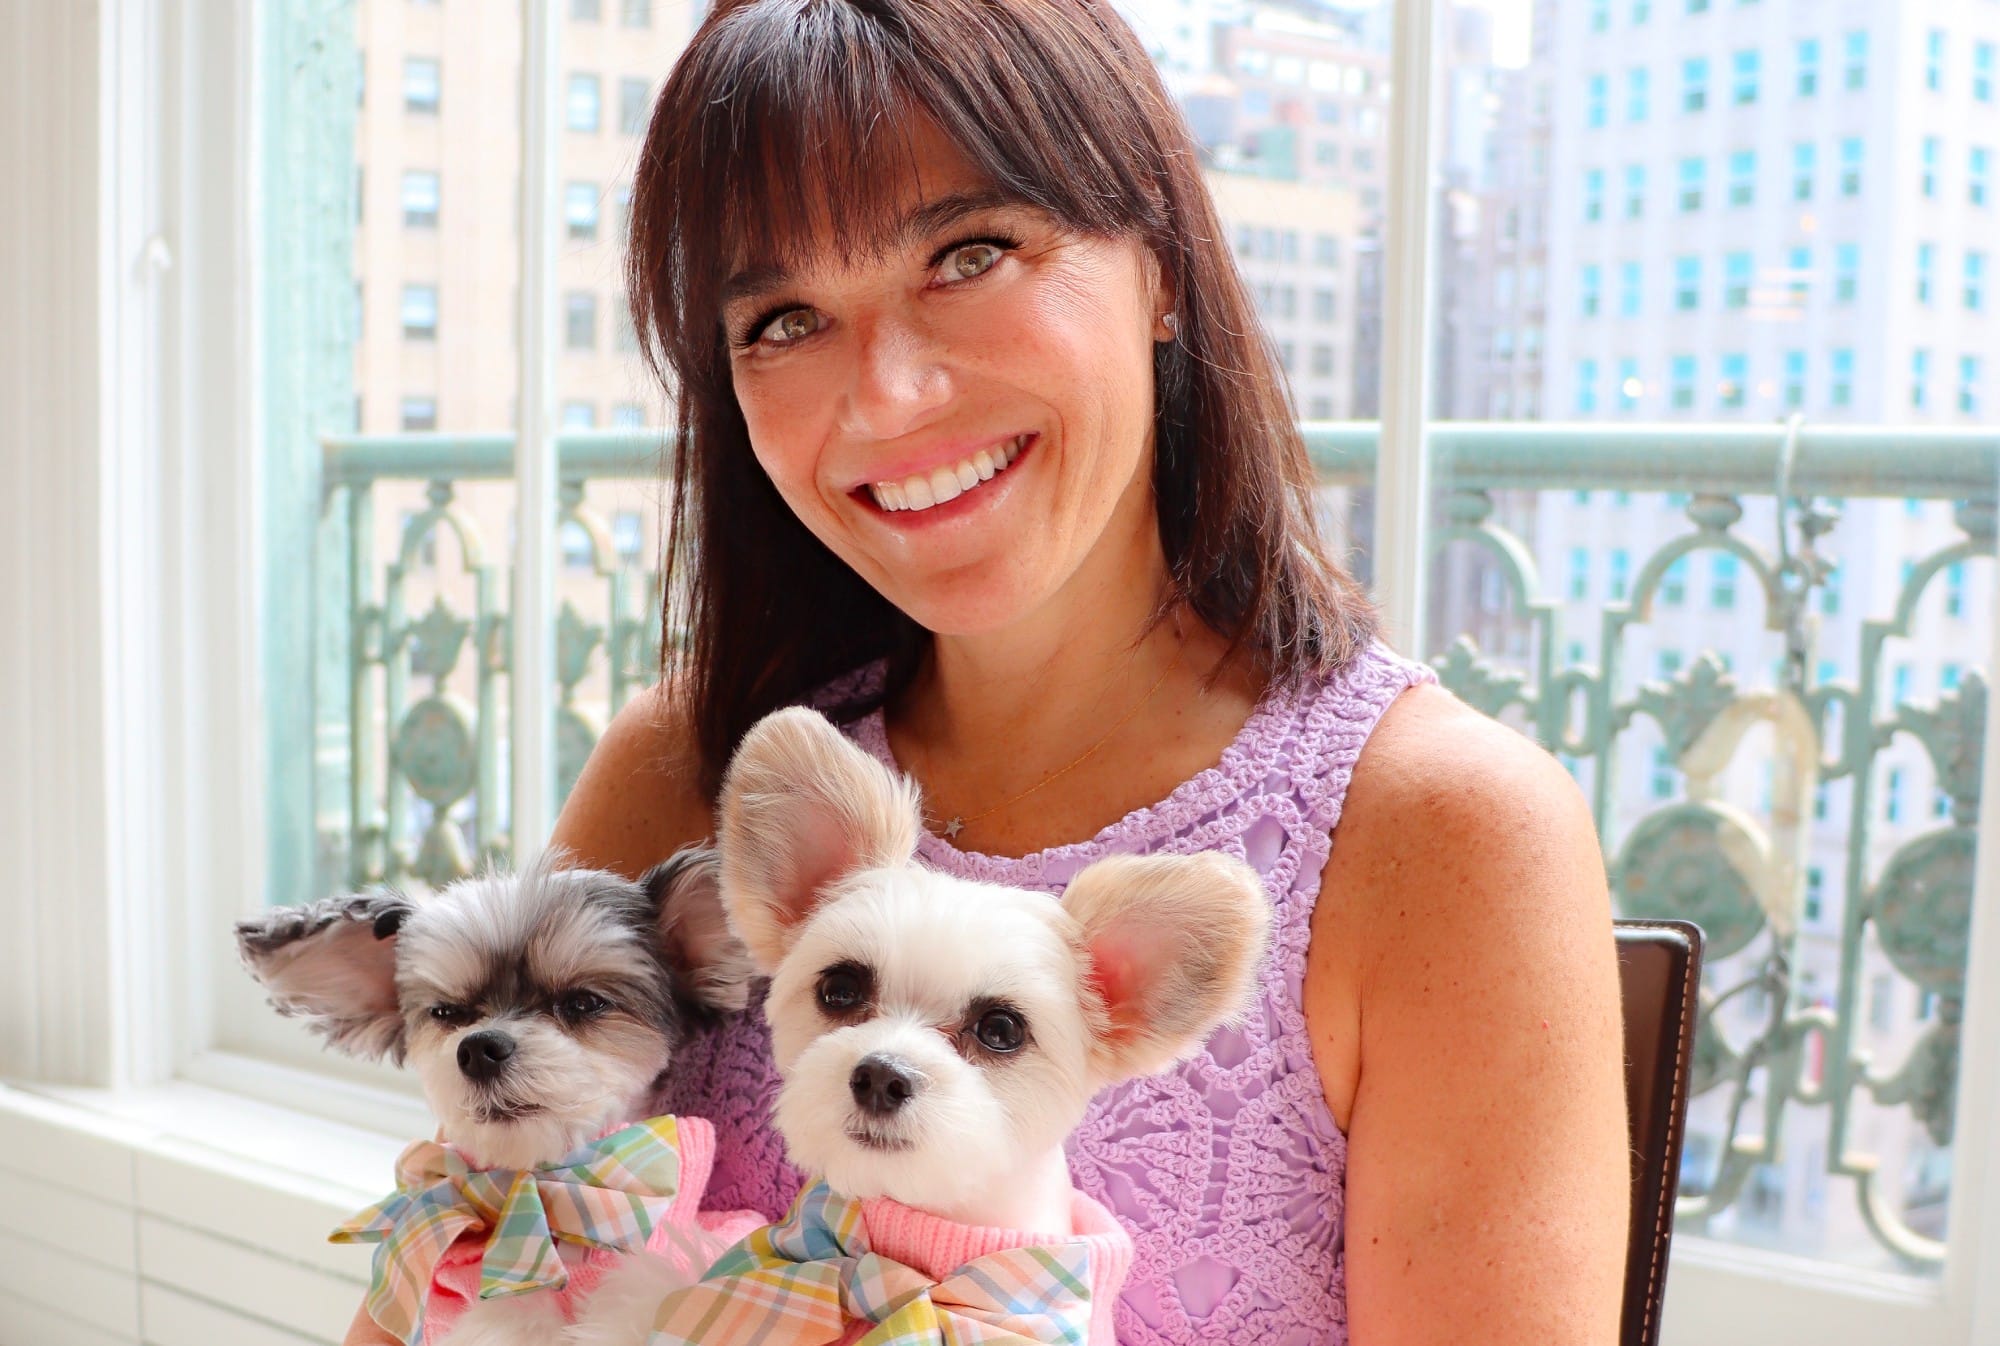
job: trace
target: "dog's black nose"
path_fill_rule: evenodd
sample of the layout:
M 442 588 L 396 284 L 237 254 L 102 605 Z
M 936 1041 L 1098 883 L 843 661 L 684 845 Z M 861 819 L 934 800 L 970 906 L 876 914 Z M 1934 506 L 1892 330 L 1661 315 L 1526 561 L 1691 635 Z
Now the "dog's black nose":
M 897 1112 L 915 1093 L 920 1077 L 913 1067 L 899 1058 L 882 1053 L 872 1053 L 857 1063 L 850 1078 L 850 1089 L 856 1104 L 866 1113 L 883 1117 Z
M 468 1035 L 457 1046 L 457 1059 L 463 1073 L 472 1080 L 484 1082 L 496 1078 L 505 1068 L 516 1049 L 515 1041 L 504 1032 L 488 1029 Z

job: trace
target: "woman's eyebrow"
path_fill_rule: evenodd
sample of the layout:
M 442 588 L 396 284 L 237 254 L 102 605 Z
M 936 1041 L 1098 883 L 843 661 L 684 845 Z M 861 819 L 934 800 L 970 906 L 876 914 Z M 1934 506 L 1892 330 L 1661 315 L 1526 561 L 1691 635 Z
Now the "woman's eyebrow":
M 886 230 L 863 252 L 883 256 L 904 248 L 943 229 L 965 217 L 992 208 L 1023 204 L 1019 198 L 992 186 L 952 193 L 918 204 L 902 215 Z M 722 288 L 721 301 L 725 305 L 770 294 L 791 285 L 793 276 L 789 268 L 779 263 L 762 263 L 747 267 L 730 276 Z

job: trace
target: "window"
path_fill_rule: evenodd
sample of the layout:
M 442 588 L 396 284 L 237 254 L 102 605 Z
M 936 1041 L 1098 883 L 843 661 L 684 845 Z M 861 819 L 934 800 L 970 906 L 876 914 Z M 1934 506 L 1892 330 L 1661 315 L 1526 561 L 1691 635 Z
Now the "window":
M 1710 570 L 1710 605 L 1719 610 L 1733 609 L 1736 603 L 1737 583 L 1740 566 L 1739 558 L 1732 553 L 1720 552 L 1713 555 Z
M 1636 411 L 1643 389 L 1643 383 L 1639 376 L 1637 359 L 1623 357 L 1618 363 L 1616 392 L 1618 397 L 1618 407 L 1620 411 Z
M 438 317 L 438 293 L 435 285 L 405 285 L 402 291 L 400 311 L 403 336 L 411 340 L 435 340 L 437 335 Z
M 1984 311 L 1984 282 L 1986 270 L 1987 253 L 1977 250 L 1967 250 L 1964 259 L 1964 277 L 1963 300 L 1965 308 L 1972 312 Z
M 1581 293 L 1580 310 L 1583 317 L 1595 317 L 1600 311 L 1602 270 L 1598 264 L 1588 264 L 1582 268 L 1580 289 Z
M 1761 65 L 1759 52 L 1753 49 L 1735 53 L 1732 59 L 1732 101 L 1740 107 L 1755 104 L 1758 98 Z
M 1586 415 L 1595 413 L 1597 409 L 1597 389 L 1598 367 L 1597 361 L 1593 359 L 1586 359 L 1579 362 L 1578 371 L 1577 409 L 1579 414 Z
M 1633 0 L 1631 21 L 1634 26 L 1642 26 L 1650 20 L 1651 0 Z
M 1831 380 L 1829 402 L 1832 407 L 1844 408 L 1852 405 L 1852 387 L 1855 363 L 1854 352 L 1849 348 L 1839 348 L 1830 352 Z
M 1626 167 L 1624 176 L 1625 186 L 1624 216 L 1629 219 L 1642 218 L 1644 210 L 1646 172 L 1643 165 L 1633 164 Z
M 1312 316 L 1315 322 L 1324 324 L 1335 322 L 1337 313 L 1335 291 L 1327 288 L 1316 288 L 1312 293 Z
M 1788 252 L 1786 275 L 1787 287 L 1787 306 L 1796 313 L 1802 313 L 1808 304 L 1812 263 L 1810 249 L 1806 247 L 1795 247 Z
M 645 424 L 645 413 L 643 408 L 636 403 L 614 403 L 610 417 L 610 426 L 619 429 L 634 429 L 643 428 Z
M 1756 158 L 1754 151 L 1736 151 L 1731 154 L 1729 161 L 1729 202 L 1731 206 L 1747 206 L 1753 204 L 1755 196 Z
M 1587 222 L 1595 222 L 1602 219 L 1605 176 L 1603 170 L 1593 168 L 1585 171 L 1584 178 L 1583 199 L 1584 217 Z
M 1786 410 L 1802 410 L 1806 400 L 1807 356 L 1803 350 L 1786 350 L 1783 359 L 1784 377 L 1783 394 Z
M 1742 408 L 1746 403 L 1748 384 L 1748 364 L 1746 354 L 1732 353 L 1721 356 L 1719 364 L 1720 378 L 1718 386 L 1719 405 L 1726 409 Z
M 1610 25 L 1610 0 L 1591 0 L 1589 15 L 1589 25 L 1592 32 L 1606 32 Z
M 1709 62 L 1704 56 L 1684 59 L 1682 70 L 1682 108 L 1685 113 L 1699 112 L 1706 108 L 1709 71 Z
M 1670 366 L 1670 402 L 1674 410 L 1689 410 L 1695 406 L 1695 388 L 1697 373 L 1696 358 L 1691 355 L 1677 355 L 1672 358 Z
M 1927 403 L 1927 388 L 1930 370 L 1931 352 L 1926 349 L 1919 348 L 1912 351 L 1911 366 L 1911 393 L 1910 402 L 1913 409 L 1923 410 Z
M 404 223 L 407 228 L 433 229 L 437 228 L 440 203 L 440 180 L 438 172 L 413 170 L 403 173 L 401 194 Z
M 567 401 L 562 404 L 560 412 L 560 424 L 563 429 L 590 429 L 596 425 L 596 409 L 593 403 L 585 401 Z
M 1936 249 L 1934 244 L 1926 242 L 1917 244 L 1916 263 L 1915 298 L 1917 303 L 1928 306 L 1932 303 L 1934 294 L 1934 266 Z
M 1679 607 L 1685 605 L 1689 570 L 1689 558 L 1683 554 L 1668 565 L 1662 575 L 1659 597 L 1662 604 L 1669 607 Z
M 1991 200 L 1990 179 L 1992 152 L 1988 147 L 1974 146 L 1969 150 L 1968 179 L 1968 203 L 1977 207 L 1986 207 Z
M 1641 311 L 1642 297 L 1642 268 L 1639 262 L 1625 262 L 1620 265 L 1620 315 L 1624 317 L 1638 317 Z
M 1841 583 L 1843 572 L 1839 565 L 1835 564 L 1828 572 L 1823 581 L 1820 593 L 1820 609 L 1823 615 L 1838 615 L 1841 609 Z
M 1696 256 L 1676 257 L 1674 265 L 1675 285 L 1675 308 L 1680 311 L 1693 311 L 1699 308 L 1701 269 L 1700 259 Z
M 571 74 L 567 82 L 566 113 L 565 124 L 571 132 L 596 133 L 600 127 L 601 97 L 599 77 L 592 74 Z
M 1962 618 L 1966 611 L 1966 570 L 1963 562 L 1954 562 L 1946 568 L 1946 583 L 1945 612 L 1948 617 Z M 1955 691 L 1960 683 L 1956 665 L 1947 664 L 1945 668 L 1950 677 L 1941 683 L 1942 691 Z
M 1650 71 L 1643 67 L 1634 67 L 1628 73 L 1627 121 L 1634 123 L 1643 123 L 1648 119 L 1650 102 Z
M 1680 194 L 1679 199 L 1682 213 L 1698 212 L 1701 208 L 1706 175 L 1706 160 L 1701 157 L 1687 157 L 1681 159 L 1679 165 Z
M 1588 600 L 1590 589 L 1590 553 L 1586 547 L 1572 547 L 1570 555 L 1568 594 L 1572 601 Z
M 1893 824 L 1900 821 L 1904 810 L 1904 800 L 1905 772 L 1899 768 L 1892 768 L 1886 774 L 1884 797 L 1884 821 Z M 1919 1017 L 1928 1017 L 1925 1013 Z
M 1608 97 L 1608 78 L 1598 73 L 1589 77 L 1586 88 L 1586 124 L 1593 129 L 1602 128 L 1606 123 L 1606 109 Z
M 586 22 L 601 22 L 601 0 L 570 0 L 570 16 L 573 21 Z
M 1609 597 L 1611 601 L 1618 602 L 1626 601 L 1629 596 L 1630 570 L 1630 554 L 1625 548 L 1614 548 L 1609 555 Z
M 1959 664 L 1947 661 L 1940 666 L 1939 675 L 1939 688 L 1941 694 L 1948 694 L 1958 690 L 1962 680 L 1962 671 Z
M 1934 92 L 1942 91 L 1943 79 L 1945 36 L 1941 30 L 1933 29 L 1927 33 L 1925 53 L 1925 87 Z
M 641 515 L 633 511 L 620 511 L 612 517 L 612 544 L 622 563 L 628 565 L 636 565 L 643 559 L 644 541 L 644 530 Z M 642 419 L 633 424 L 643 424 Z M 629 407 L 635 412 L 639 408 Z M 617 418 L 614 411 L 614 424 Z M 628 409 L 622 406 L 618 410 Z
M 1799 142 L 1793 146 L 1793 200 L 1802 202 L 1811 200 L 1813 195 L 1816 158 L 1816 146 L 1811 142 Z
M 1340 256 L 1340 240 L 1337 236 L 1329 234 L 1319 234 L 1314 237 L 1313 260 L 1315 266 L 1332 268 L 1339 266 Z
M 1841 174 L 1840 186 L 1842 196 L 1851 198 L 1860 196 L 1862 182 L 1862 170 L 1864 158 L 1864 141 L 1857 137 L 1842 139 L 1840 146 Z
M 436 430 L 438 422 L 437 402 L 433 396 L 405 396 L 400 403 L 400 428 L 407 432 L 426 432 Z
M 1938 196 L 1938 171 L 1940 152 L 1940 142 L 1938 137 L 1928 136 L 1922 140 L 1921 152 L 1920 194 L 1925 198 L 1934 199 Z
M 1982 362 L 1980 356 L 1967 354 L 1960 357 L 1959 368 L 1958 410 L 1964 415 L 1979 415 L 1979 388 Z
M 587 182 L 571 182 L 566 185 L 564 200 L 567 237 L 572 241 L 593 241 L 598 237 L 600 213 L 600 195 L 596 184 Z
M 1750 295 L 1753 270 L 1753 262 L 1751 253 L 1737 251 L 1726 254 L 1725 261 L 1724 307 L 1728 309 L 1741 309 L 1748 306 Z
M 619 129 L 622 134 L 636 136 L 644 134 L 650 107 L 650 85 L 647 80 L 639 78 L 622 78 L 619 84 Z
M 651 26 L 653 0 L 621 0 L 621 24 L 627 28 L 643 29 Z
M 1649 793 L 1653 800 L 1667 800 L 1673 798 L 1675 793 L 1675 771 L 1665 747 L 1654 747 L 1652 754 Z
M 1854 244 L 1840 244 L 1835 247 L 1835 301 L 1840 304 L 1852 304 L 1858 299 L 1859 269 L 1859 246 Z
M 1820 45 L 1818 39 L 1801 39 L 1796 46 L 1796 64 L 1795 91 L 1799 97 L 1812 97 L 1817 93 L 1819 77 Z
M 1334 373 L 1334 352 L 1332 346 L 1325 344 L 1314 344 L 1310 352 L 1310 372 L 1316 377 L 1328 377 Z
M 566 349 L 574 351 L 591 351 L 596 349 L 597 297 L 593 292 L 571 292 L 565 295 L 564 304 L 565 325 L 564 330 L 564 344 Z
M 439 110 L 441 94 L 441 73 L 439 61 L 433 58 L 409 57 L 404 61 L 403 93 L 406 112 L 434 115 Z
M 1867 31 L 1852 31 L 1845 35 L 1844 43 L 1843 82 L 1846 89 L 1852 91 L 1863 89 L 1866 84 L 1868 41 Z
M 1971 91 L 1973 99 L 1978 102 L 1991 103 L 1995 101 L 1995 82 L 1996 66 L 2000 66 L 2000 58 L 1996 58 L 1996 44 L 1992 42 L 1981 42 L 1974 45 L 1971 82 Z

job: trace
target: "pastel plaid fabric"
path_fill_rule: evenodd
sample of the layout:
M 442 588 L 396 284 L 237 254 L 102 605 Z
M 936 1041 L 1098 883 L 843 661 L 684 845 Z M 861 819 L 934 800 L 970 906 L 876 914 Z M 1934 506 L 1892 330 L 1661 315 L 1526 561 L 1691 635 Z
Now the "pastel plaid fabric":
M 376 1322 L 411 1346 L 423 1341 L 425 1301 L 438 1260 L 466 1231 L 488 1231 L 478 1291 L 481 1299 L 563 1287 L 569 1280 L 555 1241 L 625 1252 L 641 1250 L 674 1201 L 681 1181 L 680 1136 L 675 1118 L 659 1117 L 618 1130 L 552 1163 L 532 1170 L 474 1169 L 452 1148 L 430 1140 L 412 1143 L 399 1158 L 397 1192 L 352 1217 L 329 1236 L 334 1243 L 378 1243 L 367 1307 Z
M 1088 1339 L 1091 1316 L 1091 1250 L 1082 1241 L 1003 1250 L 976 1257 L 940 1280 L 871 1251 L 860 1203 L 838 1196 L 822 1181 L 805 1188 L 783 1221 L 750 1234 L 715 1263 L 701 1283 L 670 1295 L 657 1314 L 649 1346 L 817 1346 L 852 1340 L 863 1346 L 1079 1346 Z M 850 1331 L 857 1323 L 868 1326 L 857 1338 Z

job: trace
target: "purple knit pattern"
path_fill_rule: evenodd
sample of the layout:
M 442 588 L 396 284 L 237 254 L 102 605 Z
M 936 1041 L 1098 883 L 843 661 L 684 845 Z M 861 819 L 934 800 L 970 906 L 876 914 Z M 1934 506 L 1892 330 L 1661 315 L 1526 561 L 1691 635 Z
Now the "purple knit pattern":
M 1194 776 L 1159 804 L 1133 812 L 1089 840 L 1013 859 L 965 852 L 926 832 L 918 845 L 922 862 L 958 876 L 1058 894 L 1081 868 L 1105 855 L 1219 851 L 1247 861 L 1259 872 L 1274 906 L 1273 946 L 1247 1023 L 1215 1033 L 1200 1053 L 1167 1072 L 1102 1092 L 1068 1146 L 1075 1185 L 1119 1216 L 1136 1239 L 1136 1259 L 1115 1315 L 1122 1346 L 1231 1342 L 1264 1346 L 1346 1346 L 1343 1228 L 1346 1142 L 1327 1107 L 1307 1036 L 1301 1000 L 1310 920 L 1353 766 L 1381 713 L 1400 692 L 1434 675 L 1376 645 L 1333 677 L 1264 698 L 1217 764 Z M 776 1220 L 801 1184 L 768 1120 L 777 1087 L 760 1006 L 682 1047 L 662 1108 L 708 1117 L 718 1129 L 718 1156 L 706 1203 L 711 1209 L 750 1208 Z M 879 711 L 849 727 L 856 742 L 894 767 Z

